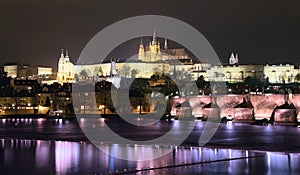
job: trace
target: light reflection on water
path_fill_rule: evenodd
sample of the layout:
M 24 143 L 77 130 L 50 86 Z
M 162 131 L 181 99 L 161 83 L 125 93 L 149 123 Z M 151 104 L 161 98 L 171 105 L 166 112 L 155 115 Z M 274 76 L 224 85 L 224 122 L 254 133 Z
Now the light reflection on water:
M 1 174 L 20 174 L 25 171 L 28 174 L 89 174 L 99 173 L 107 174 L 115 172 L 120 172 L 155 167 L 159 167 L 205 161 L 219 160 L 221 159 L 258 156 L 262 155 L 263 157 L 250 158 L 206 164 L 183 167 L 179 167 L 170 169 L 160 169 L 153 171 L 148 171 L 148 174 L 194 174 L 204 172 L 208 174 L 222 173 L 229 174 L 294 174 L 300 173 L 300 154 L 289 154 L 266 152 L 268 153 L 239 150 L 202 148 L 198 147 L 168 147 L 129 145 L 125 145 L 129 150 L 128 155 L 138 151 L 139 154 L 150 153 L 155 149 L 163 151 L 175 148 L 171 153 L 163 157 L 157 159 L 146 161 L 140 161 L 136 162 L 123 160 L 115 158 L 104 153 L 88 142 L 49 141 L 35 140 L 11 139 L 5 140 L 1 138 L 0 163 Z M 120 151 L 121 145 L 114 144 L 110 145 L 103 145 L 103 147 L 111 152 Z
M 33 174 L 98 174 L 103 173 L 129 171 L 135 169 L 144 169 L 150 167 L 156 167 L 222 159 L 262 155 L 265 157 L 251 158 L 200 165 L 196 165 L 171 169 L 162 169 L 148 172 L 148 174 L 202 174 L 200 173 L 210 174 L 300 174 L 300 154 L 289 154 L 270 152 L 262 152 L 246 151 L 226 149 L 215 149 L 192 147 L 175 147 L 171 153 L 163 157 L 149 161 L 142 161 L 136 162 L 117 159 L 104 153 L 88 142 L 75 142 L 57 141 L 51 140 L 55 134 L 66 138 L 67 139 L 77 137 L 73 140 L 79 140 L 78 128 L 74 121 L 70 120 L 56 119 L 51 120 L 39 119 L 1 119 L 0 125 L 0 129 L 10 134 L 16 133 L 37 134 L 40 138 L 49 140 L 0 139 L 0 174 Z M 286 144 L 297 146 L 299 143 L 296 138 L 292 137 L 288 139 L 287 135 L 291 135 L 296 136 L 300 134 L 298 128 L 270 126 L 251 126 L 243 124 L 229 122 L 229 123 L 219 125 L 222 132 L 221 136 L 227 138 L 226 143 L 231 142 L 243 145 L 243 142 L 232 140 L 242 132 L 246 133 L 251 132 L 247 137 L 254 135 L 265 135 L 260 139 L 270 144 L 284 138 Z M 153 154 L 158 151 L 168 151 L 174 147 L 167 148 L 156 145 L 151 146 L 131 145 L 123 145 L 113 144 L 111 145 L 101 145 L 104 150 L 111 153 L 122 151 L 121 147 L 126 147 L 126 154 L 133 156 L 141 156 L 145 154 Z M 102 128 L 105 123 L 105 119 L 95 119 L 95 124 Z M 152 129 L 158 129 L 164 127 L 163 123 L 154 125 Z M 181 126 L 179 121 L 175 121 L 171 124 L 175 127 Z M 196 128 L 203 128 L 203 122 L 197 122 Z M 83 125 L 87 123 L 83 118 L 79 123 Z

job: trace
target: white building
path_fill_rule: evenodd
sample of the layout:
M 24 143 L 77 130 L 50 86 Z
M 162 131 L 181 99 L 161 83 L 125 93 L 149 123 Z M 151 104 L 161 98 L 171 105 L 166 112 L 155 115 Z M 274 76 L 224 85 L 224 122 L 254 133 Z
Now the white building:
M 299 69 L 292 65 L 287 64 L 285 65 L 279 64 L 281 65 L 240 65 L 238 55 L 237 53 L 232 53 L 228 60 L 229 64 L 223 65 L 211 65 L 210 63 L 194 62 L 188 55 L 183 48 L 175 49 L 168 49 L 167 41 L 165 38 L 164 47 L 162 48 L 160 43 L 156 37 L 156 33 L 154 31 L 152 41 L 145 45 L 142 40 L 137 52 L 137 58 L 127 60 L 124 62 L 117 62 L 111 59 L 111 62 L 98 64 L 86 65 L 75 65 L 69 61 L 68 51 L 65 57 L 63 51 L 59 60 L 57 78 L 57 82 L 62 83 L 67 82 L 74 83 L 75 73 L 80 77 L 84 76 L 91 77 L 102 76 L 107 77 L 113 75 L 130 78 L 149 78 L 154 74 L 158 73 L 172 75 L 179 79 L 196 80 L 202 75 L 206 81 L 220 81 L 233 83 L 242 82 L 248 77 L 254 78 L 263 81 L 267 80 L 271 83 L 292 83 L 300 80 Z M 10 67 L 12 75 L 14 67 Z
M 264 66 L 262 65 L 223 65 L 219 66 L 214 66 L 210 68 L 207 72 L 206 80 L 211 81 L 224 81 L 232 83 L 239 82 L 243 82 L 247 76 L 248 77 L 256 78 L 262 80 L 263 80 L 263 70 Z
M 295 66 L 293 65 L 288 64 L 282 65 L 284 64 L 276 65 L 268 65 L 268 64 L 264 66 L 264 72 L 265 78 L 268 78 L 268 81 L 271 83 L 292 83 L 296 81 L 296 77 L 299 73 L 299 69 L 295 68 Z
M 4 70 L 4 72 L 7 72 L 7 76 L 10 77 L 20 79 L 38 79 L 40 76 L 49 75 L 53 74 L 53 70 L 51 67 L 41 66 L 30 66 L 18 63 L 9 63 L 3 66 Z
M 60 58 L 58 64 L 57 81 L 57 82 L 61 84 L 66 83 L 73 83 L 75 78 L 75 67 L 73 63 L 71 62 L 68 54 L 68 50 L 66 50 L 66 55 L 64 55 L 63 49 L 62 49 Z
M 4 72 L 7 72 L 7 76 L 9 77 L 16 78 L 18 75 L 18 66 L 17 64 L 14 64 L 10 65 L 6 65 L 2 66 L 4 67 Z
M 37 68 L 37 74 L 38 76 L 47 75 L 52 75 L 53 73 L 53 69 L 51 67 L 47 67 L 39 66 Z

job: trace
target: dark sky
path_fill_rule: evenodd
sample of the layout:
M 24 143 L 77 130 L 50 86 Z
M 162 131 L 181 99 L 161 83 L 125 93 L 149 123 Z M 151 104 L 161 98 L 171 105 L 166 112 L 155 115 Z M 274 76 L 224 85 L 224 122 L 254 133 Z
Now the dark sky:
M 174 0 L 151 0 L 147 1 L 139 0 L 135 1 L 125 0 L 110 0 L 106 1 L 98 0 L 84 0 L 80 1 L 72 0 L 18 0 L 0 0 L 0 64 L 10 61 L 17 61 L 32 64 L 56 66 L 61 48 L 69 49 L 72 61 L 76 61 L 81 51 L 88 41 L 102 29 L 111 24 L 120 20 L 133 16 L 150 14 L 170 16 L 183 21 L 191 25 L 197 29 L 205 36 L 215 49 L 222 62 L 227 62 L 227 59 L 232 51 L 239 52 L 240 63 L 276 63 L 280 62 L 299 63 L 300 49 L 300 1 L 296 0 L 253 0 L 249 1 L 241 0 L 197 0 L 193 1 L 183 0 L 178 1 Z M 117 56 L 125 57 L 136 51 L 139 40 L 132 40 L 135 42 L 128 42 L 128 49 L 121 49 Z

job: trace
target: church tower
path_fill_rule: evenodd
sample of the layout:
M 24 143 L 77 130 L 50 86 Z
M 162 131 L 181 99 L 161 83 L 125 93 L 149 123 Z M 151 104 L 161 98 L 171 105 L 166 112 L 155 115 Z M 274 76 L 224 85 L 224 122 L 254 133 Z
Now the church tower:
M 234 53 L 231 53 L 231 55 L 229 59 L 229 64 L 238 64 L 238 54 L 234 55 Z
M 161 53 L 160 42 L 157 40 L 156 33 L 155 29 L 154 29 L 152 41 L 148 42 L 150 43 L 144 47 L 144 45 L 142 39 L 141 40 L 138 53 L 138 60 L 145 62 L 153 62 L 162 61 L 165 59 L 161 56 L 164 55 Z M 167 40 L 165 40 L 165 48 L 167 48 Z
M 68 50 L 66 50 L 66 55 L 64 55 L 64 52 L 62 48 L 58 64 L 57 81 L 57 82 L 61 84 L 66 83 L 73 83 L 75 78 L 75 67 L 73 63 L 71 62 L 68 54 Z
M 161 59 L 160 44 L 157 40 L 156 36 L 156 32 L 154 28 L 153 37 L 153 39 L 149 46 L 149 53 L 150 51 L 149 57 L 150 55 L 149 61 L 153 62 L 160 61 Z
M 143 61 L 145 61 L 145 51 L 142 38 L 141 38 L 138 54 L 138 60 Z
M 157 44 L 156 33 L 156 29 L 154 29 L 153 36 L 152 45 L 156 45 Z
M 64 53 L 63 49 L 61 49 L 61 53 L 58 64 L 58 72 L 62 72 L 64 69 L 65 60 Z

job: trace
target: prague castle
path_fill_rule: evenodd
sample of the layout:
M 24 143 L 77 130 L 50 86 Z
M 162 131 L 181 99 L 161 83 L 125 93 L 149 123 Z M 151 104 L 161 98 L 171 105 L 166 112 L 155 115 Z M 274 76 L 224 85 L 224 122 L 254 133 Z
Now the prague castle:
M 97 70 L 101 70 L 101 75 L 107 77 L 112 75 L 111 72 L 116 72 L 117 77 L 118 76 L 130 78 L 150 78 L 154 74 L 158 73 L 163 74 L 167 74 L 171 75 L 175 72 L 178 72 L 178 77 L 185 78 L 192 69 L 194 64 L 192 60 L 188 55 L 183 48 L 175 49 L 168 49 L 168 42 L 165 38 L 163 49 L 158 39 L 154 30 L 152 41 L 145 45 L 144 44 L 142 39 L 139 47 L 137 51 L 137 55 L 129 59 L 124 62 L 117 62 L 113 60 L 109 63 L 96 64 L 90 65 L 75 65 L 76 73 L 85 72 L 90 76 L 97 75 Z M 115 70 L 111 70 L 112 66 Z M 202 65 L 207 65 L 206 63 Z
M 152 75 L 157 73 L 166 75 L 175 76 L 177 79 L 196 80 L 202 75 L 206 81 L 224 81 L 232 83 L 244 81 L 246 77 L 250 77 L 273 83 L 287 83 L 300 82 L 299 68 L 292 64 L 266 65 L 245 65 L 239 64 L 238 53 L 232 53 L 228 60 L 228 64 L 218 65 L 212 65 L 209 63 L 200 63 L 195 61 L 186 53 L 184 48 L 169 49 L 167 39 L 164 40 L 163 47 L 156 36 L 156 32 L 154 31 L 152 40 L 148 43 L 145 44 L 142 38 L 137 53 L 136 57 L 131 58 L 123 62 L 119 62 L 113 59 L 109 63 L 105 63 L 88 65 L 75 65 L 71 63 L 67 51 L 65 56 L 62 50 L 62 52 L 58 63 L 57 82 L 61 83 L 68 82 L 70 83 L 75 82 L 75 76 L 80 77 L 93 77 L 97 76 L 108 77 L 115 76 L 131 78 L 150 78 Z
M 177 49 L 168 49 L 167 39 L 165 39 L 163 48 L 162 49 L 160 43 L 157 39 L 156 37 L 156 33 L 154 30 L 152 41 L 145 47 L 142 39 L 139 47 L 138 56 L 138 60 L 142 61 L 143 62 L 154 62 L 165 61 L 175 59 L 188 59 L 189 57 L 183 48 Z
M 81 77 L 85 77 L 85 79 L 91 79 L 96 80 L 97 77 L 110 77 L 114 76 L 130 78 L 149 78 L 153 75 L 164 74 L 180 80 L 196 81 L 201 75 L 207 81 L 220 81 L 232 83 L 243 82 L 248 77 L 271 83 L 281 84 L 296 83 L 300 83 L 300 72 L 299 65 L 287 64 L 240 64 L 237 53 L 230 53 L 227 64 L 212 65 L 207 62 L 200 62 L 188 55 L 184 48 L 169 48 L 167 39 L 161 44 L 156 36 L 155 30 L 153 36 L 150 42 L 143 42 L 143 37 L 136 51 L 136 55 L 124 61 L 118 61 L 112 58 L 110 62 L 88 65 L 74 65 L 70 60 L 68 50 L 61 50 L 60 56 L 58 62 L 58 66 L 57 73 L 53 73 L 52 68 L 43 66 L 31 66 L 15 63 L 5 64 L 2 71 L 7 72 L 7 76 L 18 79 L 30 79 L 28 80 L 38 79 L 41 84 L 50 84 L 57 82 L 61 84 L 66 83 L 73 83 L 82 79 Z

